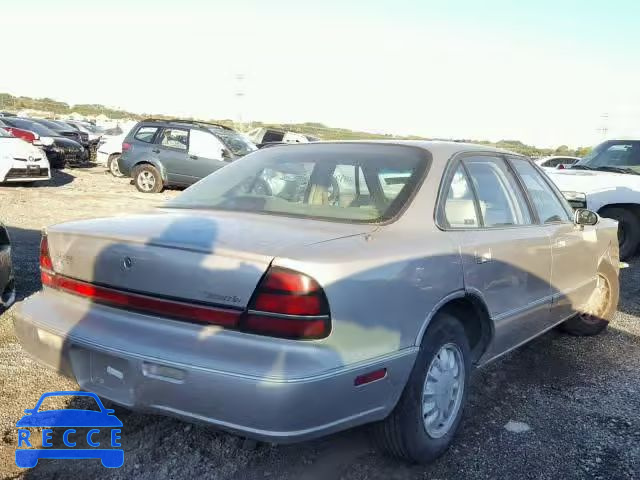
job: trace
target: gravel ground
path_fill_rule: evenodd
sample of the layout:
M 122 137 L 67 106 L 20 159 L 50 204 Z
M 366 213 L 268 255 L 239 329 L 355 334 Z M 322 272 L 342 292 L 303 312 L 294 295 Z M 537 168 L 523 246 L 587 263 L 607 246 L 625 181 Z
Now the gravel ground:
M 250 479 L 277 478 L 298 479 L 417 479 L 554 478 L 640 479 L 640 260 L 621 272 L 622 293 L 619 310 L 607 333 L 593 338 L 573 338 L 553 331 L 474 374 L 469 401 L 460 433 L 450 451 L 431 466 L 406 465 L 377 453 L 370 443 L 367 427 L 356 429 L 311 442 L 288 446 L 259 445 L 253 450 L 239 438 L 205 426 L 193 425 L 169 418 L 117 411 L 123 423 L 124 467 L 114 470 L 103 468 L 98 461 L 69 461 L 43 460 L 33 470 L 16 469 L 13 457 L 18 438 L 15 423 L 45 390 L 74 390 L 77 384 L 35 363 L 22 351 L 12 332 L 12 309 L 0 315 L 0 476 L 8 478 L 86 478 L 132 478 L 152 479 L 175 478 Z M 49 183 L 28 187 L 0 187 L 1 220 L 10 228 L 14 245 L 13 260 L 17 275 L 18 301 L 40 288 L 37 268 L 40 228 L 63 221 L 148 209 L 177 194 L 174 190 L 157 195 L 140 195 L 126 180 L 113 178 L 97 168 L 59 171 Z

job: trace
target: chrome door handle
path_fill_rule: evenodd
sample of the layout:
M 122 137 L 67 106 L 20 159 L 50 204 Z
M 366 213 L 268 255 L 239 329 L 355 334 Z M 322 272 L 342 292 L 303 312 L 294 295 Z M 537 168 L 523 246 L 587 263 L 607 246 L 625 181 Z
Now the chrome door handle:
M 490 250 L 481 253 L 476 251 L 475 255 L 476 263 L 478 264 L 482 264 L 487 263 L 492 261 L 492 253 Z

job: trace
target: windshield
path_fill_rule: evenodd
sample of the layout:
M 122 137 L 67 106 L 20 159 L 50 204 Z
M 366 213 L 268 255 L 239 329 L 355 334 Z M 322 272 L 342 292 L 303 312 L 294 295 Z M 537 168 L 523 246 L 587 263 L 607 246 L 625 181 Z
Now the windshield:
M 39 136 L 54 137 L 60 136 L 58 134 L 45 126 L 38 123 L 27 120 L 15 118 L 7 119 L 4 122 L 15 127 L 37 133 Z
M 243 156 L 258 149 L 250 140 L 235 132 L 226 130 L 210 129 L 229 149 L 235 156 Z
M 364 223 L 385 221 L 396 215 L 404 206 L 422 180 L 427 164 L 425 151 L 414 147 L 395 145 L 369 144 L 304 144 L 264 149 L 236 161 L 210 175 L 187 190 L 166 205 L 171 208 L 198 208 L 250 212 Z
M 592 151 L 573 166 L 572 168 L 584 169 L 609 170 L 624 173 L 640 173 L 640 141 L 607 141 L 595 147 Z

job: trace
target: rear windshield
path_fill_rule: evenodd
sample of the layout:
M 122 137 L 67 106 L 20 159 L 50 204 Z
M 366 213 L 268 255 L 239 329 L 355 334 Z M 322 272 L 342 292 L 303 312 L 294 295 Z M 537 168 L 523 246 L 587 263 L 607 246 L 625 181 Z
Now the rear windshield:
M 402 210 L 420 184 L 426 171 L 428 154 L 425 150 L 410 146 L 386 144 L 320 144 L 316 143 L 276 147 L 257 151 L 224 167 L 191 187 L 166 205 L 171 208 L 199 208 L 260 213 L 361 223 L 375 223 L 389 220 Z

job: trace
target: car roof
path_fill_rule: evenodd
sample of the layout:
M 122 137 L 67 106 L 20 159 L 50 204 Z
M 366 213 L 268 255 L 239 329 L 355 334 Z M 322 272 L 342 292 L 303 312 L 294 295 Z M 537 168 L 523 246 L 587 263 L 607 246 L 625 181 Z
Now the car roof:
M 404 145 L 417 147 L 427 150 L 434 156 L 443 156 L 448 158 L 458 153 L 467 152 L 487 152 L 514 155 L 524 157 L 523 155 L 506 150 L 486 145 L 452 141 L 426 140 L 349 140 L 345 141 L 326 141 L 303 143 L 287 144 L 288 147 L 299 148 L 311 148 L 314 146 L 325 144 L 358 144 L 356 143 L 371 144 Z
M 139 121 L 139 124 L 156 124 L 176 126 L 194 126 L 199 128 L 210 129 L 218 129 L 222 130 L 235 131 L 234 129 L 225 125 L 217 123 L 194 120 L 172 119 L 159 119 L 150 118 Z

